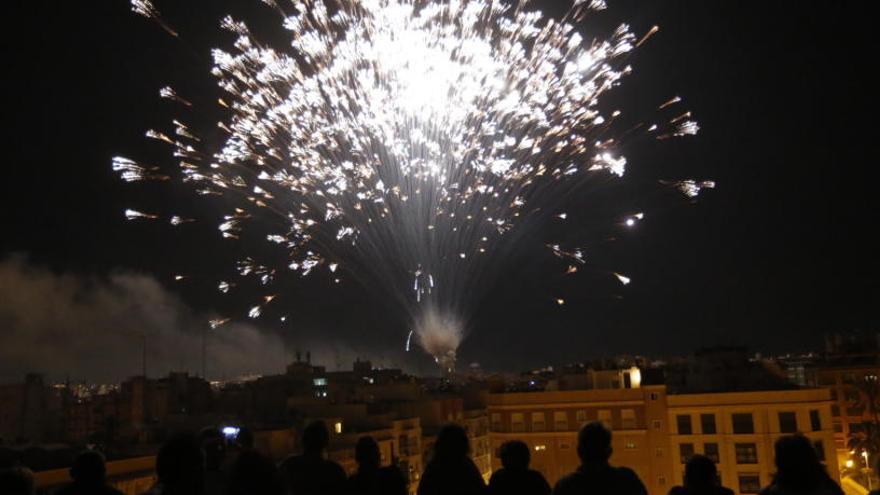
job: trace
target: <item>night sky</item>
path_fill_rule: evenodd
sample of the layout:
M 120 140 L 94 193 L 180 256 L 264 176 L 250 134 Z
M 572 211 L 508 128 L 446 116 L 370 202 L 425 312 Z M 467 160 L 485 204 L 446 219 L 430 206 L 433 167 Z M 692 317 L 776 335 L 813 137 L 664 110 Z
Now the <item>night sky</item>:
M 761 352 L 818 349 L 826 332 L 877 329 L 880 300 L 876 153 L 877 83 L 873 73 L 879 45 L 864 2 L 738 2 L 609 0 L 609 10 L 584 23 L 581 32 L 605 34 L 619 22 L 628 22 L 641 34 L 657 23 L 662 30 L 631 59 L 635 70 L 608 103 L 645 113 L 672 95 L 680 95 L 701 125 L 699 136 L 661 142 L 637 140 L 623 150 L 629 160 L 628 175 L 572 202 L 576 226 L 594 230 L 593 240 L 615 235 L 616 242 L 594 242 L 587 271 L 563 278 L 564 267 L 541 247 L 525 246 L 502 262 L 487 296 L 469 322 L 470 335 L 460 349 L 461 363 L 479 362 L 487 369 L 514 370 L 614 354 L 685 354 L 708 344 L 739 344 Z M 163 373 L 172 368 L 198 370 L 198 331 L 208 314 L 242 315 L 257 293 L 219 296 L 215 281 L 231 277 L 232 263 L 242 252 L 220 240 L 214 220 L 174 230 L 157 222 L 125 222 L 124 208 L 161 209 L 199 218 L 219 218 L 224 212 L 179 186 L 125 185 L 110 168 L 110 158 L 118 154 L 174 167 L 166 149 L 142 137 L 148 127 L 164 128 L 179 108 L 157 99 L 158 88 L 170 84 L 182 95 L 208 102 L 220 95 L 210 75 L 210 47 L 231 43 L 217 28 L 221 15 L 233 12 L 280 47 L 285 39 L 276 17 L 257 0 L 155 2 L 185 41 L 170 38 L 154 23 L 130 13 L 127 1 L 67 2 L 16 1 L 5 9 L 4 74 L 6 116 L 0 272 L 0 378 L 18 379 L 28 370 L 113 381 L 140 371 L 140 334 L 150 334 L 151 373 Z M 275 317 L 233 325 L 225 336 L 213 336 L 209 375 L 228 376 L 245 370 L 278 371 L 296 349 L 310 350 L 329 367 L 347 366 L 356 355 L 416 371 L 435 371 L 422 352 L 402 353 L 408 322 L 376 287 L 334 286 L 322 275 L 287 282 L 277 310 L 292 316 L 284 326 Z M 657 177 L 709 178 L 719 185 L 693 202 L 657 184 Z M 645 210 L 646 220 L 631 232 L 608 230 L 608 211 Z M 628 274 L 634 281 L 624 288 L 609 276 L 609 270 Z M 185 117 L 211 126 L 221 114 Z M 174 283 L 175 273 L 193 276 Z

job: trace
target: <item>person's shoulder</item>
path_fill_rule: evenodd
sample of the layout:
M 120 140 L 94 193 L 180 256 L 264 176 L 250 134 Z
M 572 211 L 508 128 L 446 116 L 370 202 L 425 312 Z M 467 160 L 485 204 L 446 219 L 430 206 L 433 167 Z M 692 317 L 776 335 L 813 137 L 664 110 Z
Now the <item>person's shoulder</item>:
M 722 486 L 718 486 L 716 491 L 717 495 L 734 495 L 735 492 L 731 489 L 727 487 Z
M 563 495 L 569 493 L 577 493 L 577 487 L 583 484 L 586 476 L 580 471 L 574 471 L 560 478 L 557 482 L 553 491 L 553 493 Z
M 635 471 L 627 467 L 623 466 L 616 466 L 612 468 L 615 473 L 620 476 L 632 478 L 639 478 Z
M 324 460 L 323 464 L 325 468 L 333 474 L 341 476 L 345 479 L 347 477 L 344 469 L 341 465 L 334 461 L 330 460 Z
M 675 486 L 674 486 L 669 490 L 668 495 L 687 495 L 688 492 L 686 488 L 682 486 L 678 485 L 677 485 Z

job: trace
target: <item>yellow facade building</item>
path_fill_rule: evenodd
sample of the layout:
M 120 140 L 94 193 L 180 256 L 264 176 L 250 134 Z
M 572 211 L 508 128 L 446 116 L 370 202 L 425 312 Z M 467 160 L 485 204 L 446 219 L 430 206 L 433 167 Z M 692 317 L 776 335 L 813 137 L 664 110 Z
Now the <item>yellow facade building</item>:
M 669 395 L 667 402 L 670 431 L 669 440 L 671 457 L 673 461 L 673 483 L 682 484 L 684 464 L 693 453 L 706 455 L 717 462 L 722 484 L 741 494 L 756 493 L 770 482 L 774 471 L 774 443 L 781 436 L 800 432 L 812 441 L 821 458 L 828 456 L 827 468 L 833 479 L 839 480 L 838 466 L 836 461 L 832 423 L 830 393 L 825 389 L 799 389 L 795 390 L 736 392 Z
M 831 417 L 831 402 L 828 390 L 820 389 L 668 395 L 665 385 L 640 386 L 636 383 L 628 384 L 629 388 L 503 393 L 489 394 L 487 398 L 491 447 L 496 450 L 505 441 L 516 439 L 525 441 L 532 451 L 532 467 L 542 473 L 552 485 L 562 476 L 576 469 L 579 464 L 576 452 L 577 430 L 586 422 L 599 420 L 614 431 L 611 464 L 629 467 L 637 473 L 651 494 L 666 494 L 672 486 L 682 483 L 684 463 L 696 452 L 717 460 L 722 483 L 740 494 L 755 493 L 770 482 L 773 471 L 773 444 L 780 435 L 800 432 L 809 437 L 820 452 L 833 452 L 834 440 Z M 837 462 L 829 462 L 828 470 L 834 479 L 839 479 Z M 493 456 L 493 469 L 501 467 L 497 456 Z

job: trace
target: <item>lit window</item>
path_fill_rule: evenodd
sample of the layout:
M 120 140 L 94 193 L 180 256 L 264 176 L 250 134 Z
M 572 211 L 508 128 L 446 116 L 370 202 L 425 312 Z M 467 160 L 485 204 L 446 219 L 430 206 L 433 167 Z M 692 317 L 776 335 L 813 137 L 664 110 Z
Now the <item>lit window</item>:
M 621 409 L 621 423 L 622 429 L 635 429 L 638 427 L 637 423 L 636 414 L 634 409 Z
M 338 422 L 337 420 L 334 425 L 334 429 L 335 433 L 340 434 L 342 433 L 343 426 L 342 422 Z
M 605 426 L 610 429 L 612 428 L 612 412 L 609 410 L 598 410 L 598 421 L 602 423 Z
M 544 412 L 533 412 L 531 415 L 532 431 L 543 431 L 546 429 L 545 416 Z
M 568 429 L 568 416 L 566 411 L 554 411 L 554 429 L 557 431 L 564 431 Z
M 314 378 L 313 381 L 313 385 L 317 387 L 320 387 L 327 386 L 327 379 L 325 378 Z
M 694 446 L 692 443 L 683 443 L 679 445 L 680 457 L 680 462 L 685 465 L 695 453 Z
M 752 443 L 735 443 L 736 463 L 739 464 L 758 464 L 756 444 Z
M 629 450 L 633 450 L 637 448 L 637 445 L 635 441 L 631 440 L 626 440 L 625 443 L 625 449 Z
M 535 451 L 545 451 L 546 449 L 546 445 L 542 444 L 538 445 L 535 445 L 534 448 Z
M 719 447 L 717 443 L 704 443 L 704 455 L 715 463 L 719 463 L 720 461 Z
M 757 473 L 741 473 L 739 476 L 739 493 L 744 494 L 759 493 L 761 488 L 760 477 Z

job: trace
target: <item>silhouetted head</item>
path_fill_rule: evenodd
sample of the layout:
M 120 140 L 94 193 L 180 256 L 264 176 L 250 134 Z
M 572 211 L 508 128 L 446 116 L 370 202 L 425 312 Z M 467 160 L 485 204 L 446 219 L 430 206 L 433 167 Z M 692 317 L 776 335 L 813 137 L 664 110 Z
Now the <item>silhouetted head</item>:
M 358 439 L 355 449 L 355 458 L 361 469 L 368 468 L 379 468 L 381 457 L 379 446 L 375 439 L 370 436 L 364 436 Z
M 611 441 L 611 432 L 605 425 L 597 421 L 585 424 L 580 430 L 578 434 L 578 444 L 577 449 L 578 455 L 583 463 L 605 463 L 610 457 L 612 452 Z
M 104 484 L 106 472 L 104 455 L 96 451 L 84 451 L 77 456 L 72 465 L 69 472 L 71 477 L 78 485 L 95 486 L 100 486 Z
M 684 483 L 686 487 L 701 488 L 717 485 L 718 481 L 717 474 L 717 469 L 715 463 L 707 457 L 702 455 L 693 455 L 687 463 L 685 468 Z
M 320 419 L 309 424 L 304 430 L 302 436 L 303 449 L 306 454 L 321 454 L 327 447 L 329 443 L 329 431 L 325 423 Z
M 499 450 L 500 457 L 502 464 L 505 469 L 516 470 L 524 470 L 528 469 L 530 458 L 530 454 L 529 447 L 524 442 L 517 440 L 512 440 L 502 444 Z
M 448 461 L 466 458 L 470 450 L 469 442 L 466 431 L 461 426 L 454 424 L 448 424 L 441 429 L 434 445 L 434 450 L 433 461 Z
M 29 469 L 19 467 L 0 468 L 0 493 L 11 495 L 32 495 L 34 487 L 33 476 Z
M 204 482 L 205 460 L 203 451 L 196 437 L 188 434 L 181 434 L 173 437 L 162 446 L 158 453 L 156 460 L 156 469 L 158 478 L 166 493 L 186 493 L 199 494 L 203 491 Z
M 280 473 L 272 461 L 255 451 L 251 450 L 245 450 L 237 458 L 231 467 L 228 482 L 228 495 L 282 495 L 286 491 Z
M 783 487 L 798 491 L 813 489 L 827 477 L 824 467 L 821 463 L 815 450 L 809 439 L 801 434 L 780 437 L 775 444 L 775 462 L 778 469 L 774 479 L 775 483 Z
M 199 435 L 199 439 L 201 447 L 204 451 L 205 455 L 205 462 L 208 470 L 218 470 L 223 463 L 226 451 L 226 439 L 219 429 L 214 427 L 209 427 L 202 429 Z

